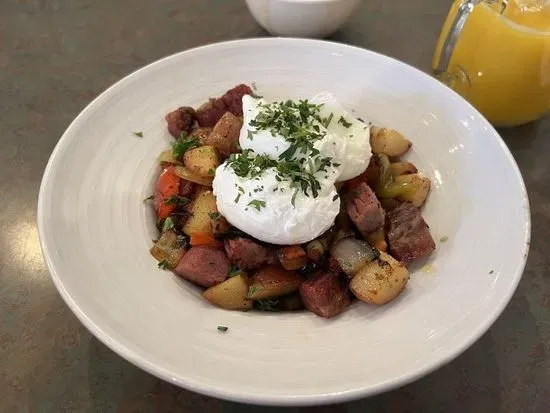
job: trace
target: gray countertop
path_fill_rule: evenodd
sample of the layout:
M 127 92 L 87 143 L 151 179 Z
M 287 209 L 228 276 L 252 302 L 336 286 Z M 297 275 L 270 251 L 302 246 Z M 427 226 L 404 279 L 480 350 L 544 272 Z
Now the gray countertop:
M 550 403 L 550 203 L 550 119 L 501 132 L 519 164 L 529 191 L 533 224 L 531 250 L 524 276 L 510 304 L 488 333 L 454 361 L 422 379 L 394 391 L 364 400 L 330 407 L 282 409 L 245 406 L 201 396 L 165 383 L 134 367 L 102 345 L 78 322 L 53 287 L 42 259 L 35 225 L 37 197 L 41 176 L 52 149 L 72 119 L 101 91 L 137 68 L 166 55 L 203 44 L 230 39 L 265 36 L 245 9 L 244 2 L 233 0 L 186 1 L 182 0 L 5 0 L 0 2 L 0 228 L 0 412 L 243 412 L 447 412 L 550 412 Z M 427 71 L 436 39 L 450 2 L 443 0 L 390 1 L 368 0 L 333 39 L 379 51 Z

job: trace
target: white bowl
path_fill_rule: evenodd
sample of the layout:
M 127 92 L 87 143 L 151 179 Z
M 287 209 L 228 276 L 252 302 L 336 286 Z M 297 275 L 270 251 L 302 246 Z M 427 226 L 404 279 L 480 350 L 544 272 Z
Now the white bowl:
M 245 40 L 211 45 L 170 56 L 129 75 L 99 96 L 73 121 L 57 145 L 46 168 L 39 196 L 38 225 L 43 253 L 55 285 L 71 309 L 93 334 L 127 360 L 170 382 L 208 395 L 245 402 L 284 405 L 329 403 L 357 398 L 388 390 L 424 375 L 461 353 L 487 330 L 511 298 L 524 268 L 530 232 L 528 200 L 520 173 L 508 149 L 488 122 L 457 94 L 422 72 L 390 58 L 363 49 L 327 42 L 278 38 Z M 156 234 L 152 209 L 141 201 L 153 192 L 154 181 L 159 172 L 156 157 L 171 141 L 163 117 L 168 111 L 183 104 L 195 106 L 241 82 L 254 82 L 262 94 L 274 97 L 304 98 L 327 88 L 359 117 L 398 129 L 415 143 L 409 158 L 432 179 L 433 189 L 423 212 L 436 241 L 448 236 L 447 242 L 437 242 L 437 249 L 424 268 L 412 268 L 411 281 L 400 298 L 385 306 L 375 307 L 356 302 L 336 319 L 324 320 L 311 313 L 266 314 L 223 311 L 203 301 L 197 288 L 166 271 L 160 271 L 148 251 Z M 230 327 L 226 333 L 217 332 L 218 324 Z M 143 131 L 143 138 L 135 137 L 131 131 Z
M 348 19 L 358 4 L 360 0 L 245 0 L 252 15 L 258 23 L 262 27 L 273 35 L 299 37 L 325 37 L 339 29 Z

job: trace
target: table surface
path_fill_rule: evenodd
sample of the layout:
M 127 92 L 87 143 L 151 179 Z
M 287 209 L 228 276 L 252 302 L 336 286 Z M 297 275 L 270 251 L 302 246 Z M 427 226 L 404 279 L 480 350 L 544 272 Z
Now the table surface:
M 327 407 L 284 409 L 254 407 L 212 399 L 170 385 L 134 367 L 97 341 L 75 318 L 53 287 L 42 259 L 35 222 L 37 197 L 41 177 L 51 151 L 71 120 L 100 92 L 132 71 L 159 58 L 192 47 L 224 40 L 268 35 L 252 20 L 241 0 L 186 1 L 182 0 L 16 0 L 0 1 L 0 229 L 0 388 L 0 412 L 279 412 L 486 412 L 550 412 L 550 257 L 550 187 L 548 154 L 550 149 L 550 119 L 500 132 L 516 158 L 523 174 L 530 198 L 533 227 L 531 250 L 524 276 L 510 304 L 488 333 L 457 359 L 418 381 L 391 392 L 360 401 Z M 365 0 L 356 14 L 332 39 L 381 52 L 428 71 L 433 48 L 450 1 L 441 0 L 389 1 Z

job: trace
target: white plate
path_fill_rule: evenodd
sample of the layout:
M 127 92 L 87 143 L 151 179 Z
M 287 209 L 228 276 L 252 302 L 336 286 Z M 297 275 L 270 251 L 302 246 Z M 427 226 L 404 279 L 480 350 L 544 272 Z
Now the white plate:
M 487 330 L 509 301 L 519 281 L 528 251 L 530 224 L 528 201 L 521 175 L 505 144 L 486 120 L 455 93 L 420 71 L 387 57 L 358 48 L 328 42 L 272 38 L 214 44 L 167 57 L 128 76 L 99 96 L 74 120 L 57 145 L 45 171 L 39 197 L 38 224 L 43 252 L 54 282 L 67 304 L 96 337 L 129 361 L 170 382 L 201 393 L 244 402 L 281 405 L 318 404 L 347 400 L 382 392 L 422 376 L 461 353 Z M 348 108 L 353 108 L 358 116 L 399 130 L 415 144 L 410 158 L 431 178 L 434 187 L 424 211 L 438 248 L 425 267 L 417 267 L 404 294 L 390 304 L 379 308 L 356 302 L 342 316 L 327 321 L 309 313 L 270 314 L 233 312 L 217 309 L 201 300 L 198 289 L 167 272 L 160 271 L 148 251 L 156 234 L 152 210 L 141 201 L 152 193 L 154 180 L 159 171 L 155 157 L 173 141 L 165 129 L 164 114 L 181 105 L 197 105 L 241 82 L 256 83 L 261 94 L 284 97 L 304 97 L 328 89 Z M 217 325 L 229 326 L 228 333 L 217 332 Z M 143 131 L 143 138 L 135 137 L 131 131 Z

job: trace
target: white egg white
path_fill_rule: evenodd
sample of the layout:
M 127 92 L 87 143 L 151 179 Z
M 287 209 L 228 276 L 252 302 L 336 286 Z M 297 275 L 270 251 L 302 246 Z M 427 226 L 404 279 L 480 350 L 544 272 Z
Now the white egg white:
M 319 124 L 321 130 L 325 133 L 324 137 L 314 143 L 314 147 L 320 151 L 322 155 L 332 157 L 334 162 L 340 164 L 337 181 L 345 181 L 360 175 L 367 167 L 371 157 L 370 134 L 370 126 L 360 121 L 346 111 L 331 93 L 323 92 L 310 99 L 310 103 L 321 104 L 320 115 L 325 118 L 332 116 L 327 128 Z M 260 105 L 268 103 L 263 99 L 256 99 L 246 94 L 243 98 L 243 126 L 240 133 L 239 142 L 242 149 L 250 149 L 259 154 L 266 154 L 275 160 L 290 146 L 283 136 L 268 130 L 257 130 L 249 123 L 256 118 L 261 109 Z
M 353 178 L 364 172 L 370 161 L 371 156 L 370 133 L 370 126 L 360 121 L 346 111 L 336 99 L 333 95 L 327 92 L 323 92 L 310 99 L 310 102 L 316 104 L 322 104 L 320 111 L 322 117 L 329 117 L 332 113 L 332 119 L 327 128 L 327 137 L 332 136 L 334 140 L 338 142 L 339 150 L 333 155 L 328 155 L 333 157 L 334 162 L 343 164 L 337 181 L 345 181 Z
M 279 182 L 275 179 L 276 173 L 275 168 L 269 168 L 262 174 L 254 179 L 238 177 L 230 166 L 226 168 L 224 164 L 217 168 L 213 184 L 213 192 L 216 197 L 218 210 L 231 224 L 257 239 L 269 243 L 281 245 L 292 245 L 307 242 L 319 236 L 333 225 L 334 220 L 340 209 L 340 200 L 334 187 L 335 171 L 331 171 L 328 175 L 315 175 L 321 184 L 321 190 L 316 198 L 308 197 L 301 191 L 297 193 L 293 205 L 292 200 L 295 189 L 290 187 L 289 182 Z M 251 205 L 260 201 L 264 203 L 259 209 Z
M 327 127 L 316 122 L 324 136 L 313 143 L 320 157 L 331 157 L 333 165 L 324 172 L 318 172 L 314 175 L 322 187 L 317 196 L 307 196 L 300 189 L 292 201 L 295 190 L 288 181 L 278 181 L 276 168 L 269 168 L 254 178 L 238 176 L 232 168 L 225 163 L 217 168 L 213 184 L 213 190 L 216 197 L 218 210 L 233 226 L 262 241 L 280 245 L 290 245 L 304 243 L 316 238 L 332 226 L 336 217 L 340 210 L 340 202 L 335 187 L 335 182 L 348 180 L 362 173 L 367 167 L 371 157 L 370 136 L 370 128 L 347 112 L 331 94 L 324 92 L 311 98 L 310 103 L 321 104 L 320 115 L 324 118 L 332 118 Z M 269 130 L 258 130 L 250 124 L 258 115 L 267 101 L 246 95 L 243 98 L 243 126 L 240 132 L 239 141 L 241 148 L 251 150 L 256 154 L 264 154 L 278 161 L 280 156 L 290 145 L 283 136 Z M 301 158 L 306 156 L 299 153 L 294 158 Z

